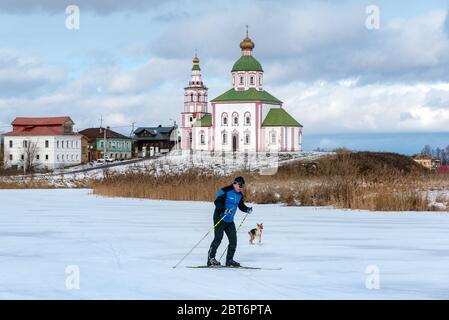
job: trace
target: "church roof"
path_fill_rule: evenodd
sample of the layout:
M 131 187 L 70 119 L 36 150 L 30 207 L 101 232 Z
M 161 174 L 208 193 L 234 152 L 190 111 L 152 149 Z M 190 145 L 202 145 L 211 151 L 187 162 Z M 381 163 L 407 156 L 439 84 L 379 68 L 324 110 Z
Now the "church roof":
M 210 113 L 206 113 L 201 119 L 197 119 L 193 124 L 194 127 L 208 127 L 212 126 L 212 116 Z
M 262 66 L 261 65 L 253 56 L 249 55 L 250 56 L 245 56 L 243 55 L 235 62 L 231 71 L 231 72 L 238 71 L 258 71 L 263 72 Z
M 246 90 L 239 91 L 232 88 L 214 99 L 210 102 L 241 102 L 254 101 L 272 103 L 280 104 L 283 102 L 276 98 L 266 91 L 262 90 L 257 90 L 254 88 L 250 88 Z
M 302 127 L 302 125 L 293 118 L 288 112 L 281 108 L 271 108 L 269 111 L 262 124 L 262 127 L 269 126 L 273 126 Z

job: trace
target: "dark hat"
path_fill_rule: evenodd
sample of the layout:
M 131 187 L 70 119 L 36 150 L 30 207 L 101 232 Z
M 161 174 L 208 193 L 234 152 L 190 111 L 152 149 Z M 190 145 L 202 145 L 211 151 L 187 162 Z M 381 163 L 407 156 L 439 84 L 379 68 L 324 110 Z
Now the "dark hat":
M 234 179 L 234 184 L 239 184 L 244 185 L 245 183 L 244 178 L 240 176 Z

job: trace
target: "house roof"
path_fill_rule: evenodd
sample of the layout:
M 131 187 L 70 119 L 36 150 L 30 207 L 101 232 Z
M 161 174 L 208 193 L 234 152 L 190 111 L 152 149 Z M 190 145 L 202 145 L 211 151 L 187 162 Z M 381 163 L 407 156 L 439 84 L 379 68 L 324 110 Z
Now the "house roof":
M 432 155 L 428 154 L 426 154 L 420 153 L 422 154 L 417 154 L 413 156 L 413 159 L 418 160 L 432 160 Z
M 175 128 L 175 126 L 170 126 L 166 127 L 162 126 L 157 126 L 159 127 L 141 127 L 137 128 L 134 132 L 136 134 L 138 134 L 144 131 L 156 131 L 160 133 L 171 133 Z
M 262 66 L 261 65 L 254 57 L 250 55 L 251 56 L 242 56 L 235 62 L 231 71 L 231 72 L 240 71 L 258 71 L 263 72 Z
M 33 118 L 16 118 L 12 123 L 13 127 L 13 131 L 3 134 L 6 136 L 43 136 L 66 135 L 77 135 L 77 133 L 71 132 L 64 132 L 64 125 L 68 122 L 73 125 L 74 124 L 70 117 L 66 116 L 67 117 Z
M 193 124 L 194 127 L 208 127 L 212 126 L 212 116 L 210 113 L 206 113 L 202 118 L 196 120 Z
M 70 117 L 66 116 L 62 117 L 51 117 L 37 118 L 33 118 L 17 117 L 11 124 L 14 126 L 36 126 L 57 125 L 62 125 L 69 121 L 73 124 L 73 122 Z
M 262 124 L 262 127 L 271 126 L 277 126 L 298 127 L 302 127 L 302 125 L 293 118 L 285 109 L 281 108 L 271 108 L 269 111 Z
M 134 132 L 135 135 L 134 138 L 136 140 L 159 141 L 164 140 L 169 140 L 170 138 L 171 133 L 176 127 L 177 126 L 173 126 L 167 127 L 160 126 L 156 127 L 141 127 L 137 128 Z M 147 135 L 143 136 L 139 136 L 145 132 L 145 130 L 149 134 Z
M 90 139 L 104 138 L 104 130 L 106 130 L 106 138 L 126 139 L 128 140 L 132 139 L 128 137 L 114 131 L 110 129 L 105 128 L 101 128 L 97 127 L 99 128 L 89 128 L 79 131 L 79 133 L 89 138 Z
M 276 98 L 266 91 L 263 90 L 259 91 L 254 88 L 250 88 L 246 90 L 239 91 L 232 88 L 221 95 L 210 101 L 213 102 L 251 102 L 253 101 L 280 104 L 283 102 Z

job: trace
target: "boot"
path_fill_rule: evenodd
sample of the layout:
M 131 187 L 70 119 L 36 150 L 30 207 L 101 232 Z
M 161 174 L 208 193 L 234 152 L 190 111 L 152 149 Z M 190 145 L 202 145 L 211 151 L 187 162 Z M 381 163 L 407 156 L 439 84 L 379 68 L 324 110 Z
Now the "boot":
M 226 262 L 226 266 L 229 267 L 240 267 L 240 263 L 237 262 L 232 259 L 227 261 Z
M 219 266 L 221 265 L 219 261 L 218 261 L 214 258 L 210 258 L 207 262 L 207 266 L 210 267 L 214 267 Z

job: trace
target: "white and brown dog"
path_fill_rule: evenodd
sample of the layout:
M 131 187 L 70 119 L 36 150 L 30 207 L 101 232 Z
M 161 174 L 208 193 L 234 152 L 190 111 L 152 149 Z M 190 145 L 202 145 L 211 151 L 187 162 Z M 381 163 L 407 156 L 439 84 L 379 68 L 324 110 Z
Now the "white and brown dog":
M 261 243 L 263 228 L 263 223 L 261 223 L 256 225 L 256 228 L 253 229 L 248 232 L 249 236 L 249 242 L 250 244 L 254 244 L 253 242 L 257 237 L 259 245 Z

